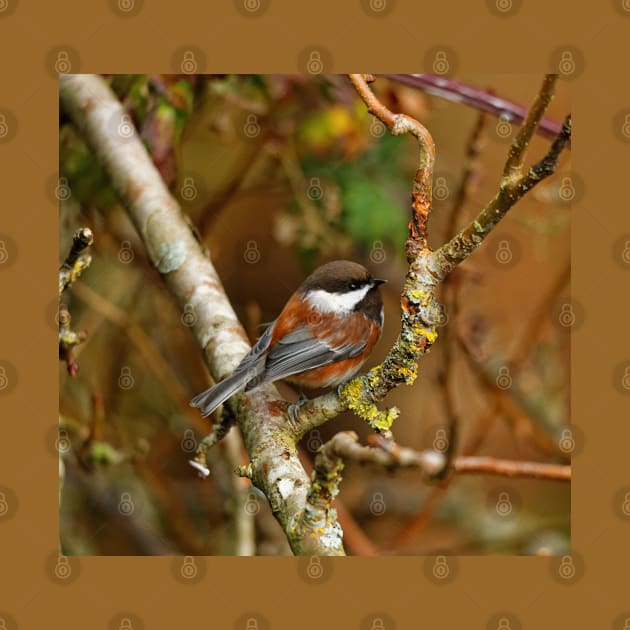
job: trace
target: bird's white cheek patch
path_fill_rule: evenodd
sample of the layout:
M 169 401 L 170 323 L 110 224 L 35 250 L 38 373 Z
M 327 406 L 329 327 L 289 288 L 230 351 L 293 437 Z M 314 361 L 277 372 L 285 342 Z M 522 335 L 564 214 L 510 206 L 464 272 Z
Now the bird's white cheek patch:
M 364 298 L 371 287 L 367 285 L 363 287 L 350 292 L 342 293 L 332 293 L 319 289 L 309 292 L 307 299 L 312 306 L 316 308 L 321 312 L 351 312 L 360 301 Z

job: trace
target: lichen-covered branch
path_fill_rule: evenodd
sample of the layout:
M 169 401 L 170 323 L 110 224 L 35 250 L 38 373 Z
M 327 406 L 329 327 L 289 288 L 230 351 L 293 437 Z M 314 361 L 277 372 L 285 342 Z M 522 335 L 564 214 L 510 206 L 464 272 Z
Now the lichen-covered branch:
M 196 316 L 193 330 L 214 380 L 219 380 L 233 371 L 250 346 L 211 262 L 205 254 L 175 200 L 168 191 L 135 130 L 129 128 L 123 107 L 104 81 L 97 75 L 62 75 L 60 79 L 60 96 L 63 107 L 80 130 L 107 173 L 115 190 L 134 223 L 146 247 L 149 257 L 182 310 L 192 310 Z M 251 480 L 266 494 L 273 512 L 286 534 L 294 553 L 302 553 L 302 541 L 293 526 L 303 511 L 309 486 L 309 480 L 298 458 L 293 433 L 286 420 L 287 403 L 280 398 L 274 386 L 269 385 L 231 398 L 229 405 L 240 426 L 250 460 Z M 324 542 L 310 546 L 317 555 L 329 555 L 331 551 Z
M 547 75 L 521 130 L 515 139 L 506 162 L 505 172 L 497 195 L 478 215 L 476 219 L 436 251 L 429 249 L 426 238 L 427 222 L 431 208 L 431 186 L 434 157 L 433 141 L 425 128 L 411 117 L 393 113 L 376 97 L 369 84 L 373 79 L 367 75 L 350 75 L 350 80 L 370 112 L 385 124 L 393 134 L 410 133 L 417 138 L 420 148 L 420 159 L 412 190 L 412 215 L 406 247 L 407 260 L 409 265 L 401 297 L 402 318 L 400 334 L 384 361 L 364 375 L 356 377 L 341 386 L 337 396 L 329 394 L 303 404 L 292 413 L 295 436 L 301 436 L 309 429 L 328 420 L 347 408 L 369 423 L 371 427 L 387 436 L 391 435 L 390 429 L 399 412 L 395 407 L 382 411 L 375 405 L 400 383 L 411 384 L 416 380 L 419 358 L 429 350 L 437 338 L 438 325 L 444 321 L 444 314 L 436 296 L 438 287 L 452 270 L 467 258 L 490 233 L 513 206 L 532 186 L 555 171 L 560 153 L 570 140 L 571 125 L 569 116 L 545 157 L 525 174 L 521 172 L 524 157 L 530 140 L 553 95 L 555 76 Z

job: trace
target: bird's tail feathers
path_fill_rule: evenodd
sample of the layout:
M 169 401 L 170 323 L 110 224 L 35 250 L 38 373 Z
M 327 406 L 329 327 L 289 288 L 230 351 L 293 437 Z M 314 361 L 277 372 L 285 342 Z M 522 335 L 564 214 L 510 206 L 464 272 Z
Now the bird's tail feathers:
M 207 417 L 218 407 L 235 393 L 244 387 L 249 379 L 247 373 L 242 373 L 235 372 L 235 373 L 208 389 L 194 397 L 190 402 L 190 406 L 199 408 L 202 412 L 202 416 Z

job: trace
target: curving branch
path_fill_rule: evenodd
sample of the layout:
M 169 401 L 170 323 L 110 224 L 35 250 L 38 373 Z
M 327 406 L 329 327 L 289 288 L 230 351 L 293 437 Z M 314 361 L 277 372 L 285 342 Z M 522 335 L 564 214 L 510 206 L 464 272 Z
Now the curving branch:
M 362 464 L 371 464 L 390 470 L 401 468 L 409 468 L 418 469 L 428 480 L 440 476 L 445 467 L 446 456 L 442 453 L 434 450 L 417 451 L 403 447 L 381 437 L 376 439 L 376 448 L 359 444 L 357 433 L 349 431 L 336 434 L 320 448 L 316 456 L 311 486 L 307 501 L 308 524 L 314 529 L 321 523 L 331 519 L 330 514 L 333 510 L 332 503 L 339 491 L 342 471 L 345 463 L 350 461 Z M 461 456 L 455 458 L 450 469 L 451 473 L 490 474 L 502 476 L 560 481 L 571 481 L 571 467 L 567 465 L 552 464 L 536 462 L 505 460 L 487 457 Z
M 356 377 L 341 386 L 337 393 L 330 393 L 291 409 L 296 438 L 348 408 L 369 423 L 371 427 L 387 436 L 391 435 L 391 427 L 399 412 L 395 407 L 381 412 L 376 406 L 392 389 L 403 383 L 412 384 L 416 379 L 418 361 L 431 347 L 437 338 L 437 328 L 445 319 L 437 297 L 437 289 L 447 276 L 479 246 L 507 213 L 526 192 L 555 171 L 561 151 L 567 146 L 571 135 L 571 116 L 568 117 L 545 157 L 523 174 L 522 167 L 529 143 L 552 97 L 557 76 L 547 74 L 521 129 L 513 141 L 497 195 L 480 211 L 475 219 L 436 251 L 429 249 L 426 239 L 426 221 L 430 212 L 430 198 L 434 148 L 427 131 L 422 125 L 408 116 L 393 114 L 375 95 L 368 84 L 368 75 L 350 75 L 350 79 L 371 113 L 384 123 L 394 134 L 411 133 L 419 140 L 420 160 L 412 191 L 412 216 L 406 250 L 409 267 L 401 297 L 402 319 L 400 334 L 384 361 L 364 375 Z

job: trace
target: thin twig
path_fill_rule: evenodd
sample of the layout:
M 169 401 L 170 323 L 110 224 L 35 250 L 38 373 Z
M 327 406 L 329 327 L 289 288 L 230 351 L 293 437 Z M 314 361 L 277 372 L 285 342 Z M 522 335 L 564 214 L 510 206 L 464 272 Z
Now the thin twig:
M 510 123 L 519 124 L 524 120 L 527 113 L 526 107 L 494 94 L 488 90 L 484 90 L 456 80 L 441 76 L 426 74 L 386 74 L 382 76 L 422 90 L 430 94 L 458 103 L 462 103 L 493 115 Z M 549 118 L 542 118 L 537 132 L 549 138 L 553 138 L 561 132 L 561 123 Z
M 78 278 L 81 274 L 91 263 L 91 256 L 83 253 L 93 242 L 93 235 L 90 228 L 84 227 L 77 230 L 74 236 L 71 248 L 64 262 L 59 269 L 59 295 Z
M 524 160 L 530 141 L 534 134 L 537 127 L 552 99 L 558 75 L 550 74 L 545 76 L 537 98 L 532 106 L 529 110 L 523 122 L 511 144 L 510 150 L 504 168 L 504 179 L 510 180 L 520 177 Z
M 544 158 L 529 170 L 526 175 L 522 173 L 522 166 L 530 140 L 542 115 L 551 101 L 555 84 L 555 75 L 547 75 L 528 115 L 522 127 L 513 142 L 504 169 L 504 173 L 498 193 L 471 223 L 434 252 L 435 264 L 442 279 L 469 256 L 484 240 L 519 199 L 530 189 L 555 171 L 560 153 L 566 146 L 570 138 L 571 130 L 570 115 Z
M 92 256 L 84 251 L 93 243 L 93 233 L 88 227 L 78 228 L 74 235 L 70 250 L 58 273 L 58 286 L 59 296 L 91 265 Z M 58 340 L 59 358 L 66 362 L 68 374 L 73 378 L 78 374 L 79 366 L 74 351 L 76 346 L 81 343 L 88 337 L 86 331 L 74 332 L 71 327 L 71 316 L 66 306 L 60 304 L 58 310 L 58 323 L 59 327 Z
M 452 330 L 459 314 L 460 307 L 459 300 L 461 284 L 461 278 L 457 278 L 455 274 L 451 274 L 445 278 L 442 287 L 442 299 L 449 309 L 450 326 L 445 326 L 442 333 L 443 338 L 442 347 L 442 370 L 440 375 L 441 387 L 447 419 L 447 440 L 446 445 L 444 475 L 445 475 L 456 453 L 459 439 L 459 418 L 456 408 L 453 378 L 455 347 Z M 478 158 L 484 144 L 487 115 L 484 111 L 480 113 L 466 146 L 466 159 L 459 187 L 449 217 L 447 228 L 447 238 L 452 235 L 459 220 L 479 169 Z
M 571 469 L 569 465 L 554 464 L 535 462 L 502 460 L 490 457 L 461 456 L 455 459 L 453 466 L 455 472 L 462 473 L 491 474 L 512 477 L 516 477 L 562 481 L 571 481 Z
M 326 514 L 339 490 L 344 462 L 351 461 L 362 464 L 372 464 L 390 470 L 401 468 L 410 468 L 419 469 L 424 476 L 432 480 L 443 468 L 444 454 L 434 450 L 417 451 L 399 445 L 382 437 L 376 437 L 378 447 L 364 446 L 358 443 L 358 436 L 354 431 L 338 432 L 319 449 L 316 457 L 310 493 L 308 499 L 308 508 L 306 512 L 316 516 L 315 523 L 326 523 Z M 569 481 L 571 477 L 571 467 L 567 465 L 550 464 L 538 462 L 524 462 L 486 457 L 463 456 L 455 458 L 451 471 L 462 474 L 493 474 L 501 476 Z

